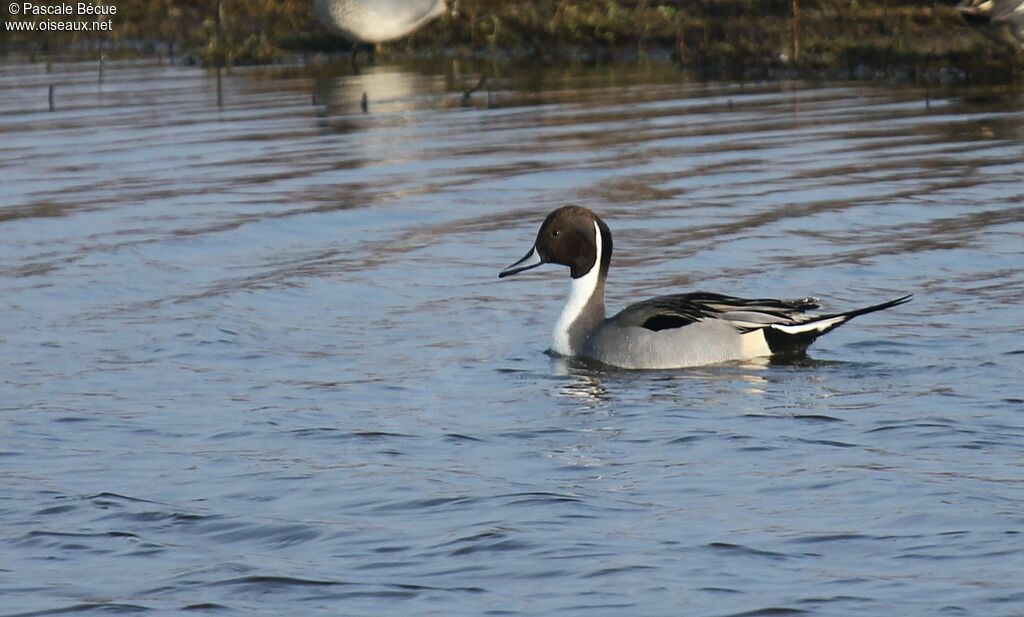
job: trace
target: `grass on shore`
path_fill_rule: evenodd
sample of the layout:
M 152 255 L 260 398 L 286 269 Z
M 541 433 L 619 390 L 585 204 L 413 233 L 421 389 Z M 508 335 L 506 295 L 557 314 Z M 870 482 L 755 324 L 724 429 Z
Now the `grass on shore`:
M 972 67 L 1005 73 L 1015 60 L 971 31 L 956 14 L 955 1 L 835 0 L 459 0 L 456 11 L 434 22 L 404 40 L 383 46 L 381 53 L 487 54 L 546 58 L 601 58 L 626 55 L 668 55 L 688 67 L 716 71 L 778 66 L 815 70 L 842 70 L 857 67 Z M 266 64 L 287 55 L 348 49 L 350 44 L 329 35 L 314 19 L 311 0 L 113 0 L 117 9 L 112 32 L 68 33 L 3 33 L 0 49 L 28 49 L 53 52 L 99 50 L 171 55 L 213 64 Z

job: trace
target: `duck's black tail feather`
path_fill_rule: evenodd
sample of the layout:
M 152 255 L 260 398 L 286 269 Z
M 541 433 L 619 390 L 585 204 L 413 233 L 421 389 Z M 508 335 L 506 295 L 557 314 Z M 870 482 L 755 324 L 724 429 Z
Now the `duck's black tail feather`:
M 771 324 L 763 329 L 765 339 L 771 352 L 776 355 L 790 355 L 803 353 L 810 344 L 819 337 L 858 316 L 890 308 L 909 302 L 913 298 L 911 293 L 883 303 L 844 312 L 818 316 L 804 322 L 795 324 Z

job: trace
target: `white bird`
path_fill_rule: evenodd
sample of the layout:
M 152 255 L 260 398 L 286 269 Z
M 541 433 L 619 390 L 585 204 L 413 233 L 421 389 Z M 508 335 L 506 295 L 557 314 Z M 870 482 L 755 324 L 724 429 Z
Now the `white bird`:
M 315 0 L 314 7 L 317 18 L 331 31 L 355 42 L 377 44 L 403 37 L 413 32 L 428 22 L 443 15 L 447 9 L 445 0 Z

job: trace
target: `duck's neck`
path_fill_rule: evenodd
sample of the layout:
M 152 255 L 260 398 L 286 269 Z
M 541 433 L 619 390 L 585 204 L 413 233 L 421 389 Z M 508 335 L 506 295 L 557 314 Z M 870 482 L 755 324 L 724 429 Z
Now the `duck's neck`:
M 608 242 L 604 241 L 601 227 L 595 221 L 596 249 L 595 263 L 585 275 L 571 279 L 569 297 L 555 325 L 552 338 L 552 351 L 560 355 L 569 356 L 578 355 L 589 337 L 604 323 L 605 317 L 604 295 L 605 283 L 610 255 L 610 236 Z

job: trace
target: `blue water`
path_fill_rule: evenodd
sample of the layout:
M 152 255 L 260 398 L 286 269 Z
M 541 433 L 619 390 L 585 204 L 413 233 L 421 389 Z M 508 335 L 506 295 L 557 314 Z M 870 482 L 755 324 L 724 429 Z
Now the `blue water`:
M 373 66 L 357 77 L 342 67 L 236 69 L 221 78 L 197 68 L 113 62 L 99 81 L 94 64 L 56 63 L 53 71 L 9 57 L 0 77 L 0 615 L 84 613 L 367 615 L 1024 615 L 1024 94 L 993 88 L 926 90 L 878 84 L 699 84 L 662 65 L 499 71 L 465 108 L 458 100 L 480 75 L 459 65 Z M 496 273 L 526 252 L 545 213 L 569 202 L 601 213 L 616 237 L 608 307 L 670 291 L 703 290 L 750 296 L 821 297 L 828 309 L 841 310 L 914 292 L 913 303 L 859 319 L 815 343 L 805 360 L 617 373 L 544 355 L 566 288 L 566 273 L 554 267 L 498 282 Z

